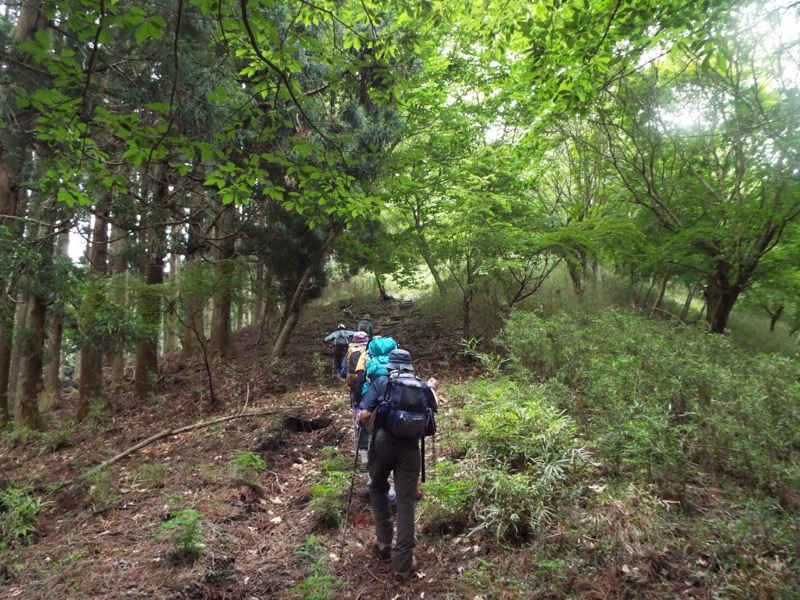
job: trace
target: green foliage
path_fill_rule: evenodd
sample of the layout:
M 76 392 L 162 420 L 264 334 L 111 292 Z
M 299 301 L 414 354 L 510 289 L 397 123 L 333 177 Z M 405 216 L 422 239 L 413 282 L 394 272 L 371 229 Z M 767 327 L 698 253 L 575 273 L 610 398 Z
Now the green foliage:
M 89 487 L 88 492 L 89 498 L 93 503 L 95 511 L 102 511 L 112 507 L 116 504 L 119 498 L 119 490 L 111 474 L 106 469 L 92 468 L 84 473 L 84 478 Z
M 81 324 L 80 331 L 81 336 L 75 344 L 79 347 L 87 344 L 98 349 L 107 350 L 113 346 L 119 346 L 131 350 L 139 343 L 151 339 L 156 332 L 153 325 L 145 323 L 133 306 L 127 306 L 111 301 L 109 297 L 115 287 L 122 284 L 117 280 L 91 279 L 84 284 L 80 300 L 76 302 L 77 306 L 76 316 Z M 145 286 L 137 285 L 135 281 L 127 283 L 137 289 L 144 289 Z M 155 286 L 147 286 L 149 292 Z
M 324 386 L 329 376 L 331 366 L 329 361 L 325 357 L 318 353 L 314 353 L 311 358 L 311 368 L 314 378 L 315 383 L 320 387 Z
M 203 537 L 202 516 L 197 510 L 189 508 L 170 512 L 170 519 L 161 524 L 155 534 L 156 538 L 166 538 L 172 546 L 177 555 L 191 559 L 197 559 L 202 555 L 203 547 Z
M 424 494 L 421 504 L 422 508 L 422 519 L 428 529 L 439 532 L 448 531 L 454 533 L 462 532 L 470 521 L 475 491 L 475 482 L 467 478 L 465 471 L 455 463 L 444 461 L 438 463 L 435 467 L 435 471 L 422 486 Z
M 469 449 L 464 459 L 457 463 L 445 463 L 441 470 L 437 467 L 433 481 L 425 484 L 432 493 L 425 496 L 425 523 L 433 529 L 461 531 L 469 527 L 472 532 L 491 532 L 499 542 L 520 543 L 528 540 L 547 525 L 564 497 L 569 483 L 588 462 L 588 456 L 576 438 L 577 427 L 573 421 L 557 409 L 549 398 L 547 386 L 521 385 L 502 379 L 486 379 L 449 389 L 455 404 L 460 405 L 451 424 L 461 438 L 462 446 Z
M 327 571 L 324 561 L 326 557 L 323 547 L 318 543 L 316 537 L 312 535 L 306 541 L 303 547 L 297 550 L 297 554 L 304 558 L 311 566 L 311 570 L 302 581 L 290 588 L 289 592 L 304 600 L 331 600 L 337 597 L 337 593 L 344 587 L 344 582 Z
M 469 339 L 462 339 L 460 343 L 462 347 L 464 355 L 478 360 L 483 366 L 487 377 L 492 378 L 500 376 L 503 366 L 508 362 L 507 358 L 497 354 L 482 352 L 477 349 L 483 339 L 474 337 Z
M 31 486 L 16 487 L 12 485 L 0 491 L 0 549 L 29 544 L 36 531 L 36 519 L 41 510 L 52 503 L 33 494 Z
M 266 461 L 259 455 L 253 452 L 241 452 L 231 459 L 231 464 L 238 477 L 246 481 L 251 481 L 256 479 L 267 467 Z
M 321 451 L 321 472 L 312 488 L 311 502 L 322 524 L 328 527 L 338 527 L 342 522 L 346 499 L 345 495 L 349 485 L 352 468 L 348 468 L 348 460 L 334 447 L 324 447 Z
M 73 437 L 74 433 L 71 427 L 67 426 L 63 426 L 58 429 L 44 432 L 41 436 L 42 440 L 42 446 L 40 450 L 40 454 L 48 454 L 53 453 L 61 449 L 72 447 L 75 443 Z
M 797 362 L 777 356 L 756 356 L 737 349 L 723 336 L 708 336 L 703 330 L 674 327 L 620 311 L 604 310 L 579 316 L 560 314 L 546 320 L 532 314 L 513 313 L 498 341 L 507 348 L 521 374 L 553 380 L 572 392 L 558 394 L 558 403 L 578 420 L 583 437 L 595 439 L 595 454 L 617 473 L 628 472 L 660 487 L 666 494 L 681 496 L 687 478 L 697 463 L 719 472 L 728 473 L 760 489 L 776 491 L 784 486 L 795 487 L 800 481 L 800 469 L 789 451 L 800 437 L 798 399 L 800 392 Z
M 164 486 L 166 478 L 169 472 L 169 466 L 164 463 L 148 463 L 141 464 L 133 473 L 131 485 L 140 485 L 149 488 L 160 488 Z

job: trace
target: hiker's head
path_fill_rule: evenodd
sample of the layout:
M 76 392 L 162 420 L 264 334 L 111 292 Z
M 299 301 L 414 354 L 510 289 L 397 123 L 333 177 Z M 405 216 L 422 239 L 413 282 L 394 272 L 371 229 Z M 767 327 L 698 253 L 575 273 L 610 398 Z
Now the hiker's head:
M 387 370 L 414 371 L 414 370 L 411 360 L 411 356 L 408 351 L 401 349 L 396 349 L 390 352 L 386 366 Z
M 363 318 L 366 320 L 372 319 L 371 318 L 369 313 L 368 313 L 366 313 Z
M 340 323 L 337 327 L 338 330 L 343 330 L 345 329 L 345 325 Z
M 359 331 L 355 332 L 352 338 L 352 344 L 366 344 L 370 341 L 367 333 Z

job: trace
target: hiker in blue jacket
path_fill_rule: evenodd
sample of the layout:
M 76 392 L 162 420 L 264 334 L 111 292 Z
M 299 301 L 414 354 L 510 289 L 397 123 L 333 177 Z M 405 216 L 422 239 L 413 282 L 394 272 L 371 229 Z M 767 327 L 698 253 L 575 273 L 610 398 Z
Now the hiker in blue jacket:
M 333 365 L 332 365 L 334 377 L 340 376 L 340 372 L 342 361 L 346 355 L 351 338 L 354 332 L 347 330 L 344 324 L 339 323 L 337 329 L 324 338 L 324 342 L 329 343 L 333 349 Z
M 435 379 L 431 378 L 425 383 L 415 377 L 410 354 L 401 348 L 390 352 L 386 365 L 389 375 L 382 375 L 373 381 L 361 400 L 359 418 L 362 425 L 370 424 L 373 429 L 373 443 L 370 448 L 369 472 L 374 492 L 370 496 L 375 522 L 378 554 L 384 559 L 391 557 L 396 579 L 400 581 L 407 580 L 417 567 L 413 553 L 415 542 L 415 503 L 421 463 L 419 438 L 399 438 L 380 425 L 375 429 L 375 421 L 372 417 L 378 406 L 387 396 L 387 390 L 401 378 L 413 378 L 418 390 L 424 395 L 429 409 L 435 413 L 438 409 L 434 391 L 438 385 Z M 397 513 L 397 536 L 395 545 L 392 550 L 393 529 L 391 505 L 387 493 L 389 489 L 389 474 L 394 470 Z

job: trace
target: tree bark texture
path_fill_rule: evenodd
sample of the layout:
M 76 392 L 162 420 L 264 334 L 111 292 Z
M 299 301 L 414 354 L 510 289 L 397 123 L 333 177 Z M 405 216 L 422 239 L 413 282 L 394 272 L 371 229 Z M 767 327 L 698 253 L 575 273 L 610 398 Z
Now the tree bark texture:
M 43 425 L 38 406 L 38 395 L 42 387 L 42 371 L 45 336 L 44 329 L 47 307 L 46 300 L 37 295 L 32 295 L 27 303 L 26 331 L 19 342 L 22 346 L 21 376 L 20 395 L 16 404 L 15 423 L 18 428 L 25 428 L 35 430 L 41 430 Z
M 205 303 L 204 287 L 201 283 L 203 279 L 203 265 L 200 260 L 202 256 L 201 234 L 202 226 L 199 211 L 201 200 L 196 200 L 192 207 L 193 216 L 189 219 L 188 226 L 186 258 L 186 265 L 183 272 L 182 294 L 184 298 L 183 305 L 185 311 L 182 321 L 183 327 L 181 356 L 187 359 L 201 354 L 206 340 L 204 313 Z M 193 198 L 200 198 L 197 194 Z
M 88 414 L 91 403 L 103 399 L 103 351 L 89 341 L 82 345 L 80 352 L 79 392 L 76 410 L 76 419 L 81 422 Z M 108 269 L 108 210 L 101 209 L 96 212 L 88 257 L 90 275 L 100 280 L 106 277 Z M 93 312 L 106 301 L 104 290 L 98 280 L 98 285 L 91 287 L 86 301 L 87 315 L 86 319 L 81 326 L 85 331 L 89 331 L 95 326 Z
M 311 264 L 305 270 L 297 286 L 291 302 L 284 309 L 281 321 L 282 323 L 271 351 L 270 363 L 275 364 L 283 354 L 288 345 L 292 331 L 297 323 L 303 306 L 305 293 L 315 271 L 315 265 Z M 337 237 L 337 231 L 331 231 L 320 249 L 318 260 L 323 261 L 327 255 L 328 249 Z
M 121 306 L 127 306 L 127 273 L 128 263 L 123 250 L 123 230 L 116 226 L 112 228 L 112 238 L 109 249 L 111 257 L 110 264 L 112 273 L 115 279 L 114 284 L 110 292 L 110 300 Z M 120 385 L 124 378 L 126 349 L 116 342 L 111 348 L 107 358 L 110 365 L 110 384 L 115 387 Z
M 233 290 L 234 260 L 235 250 L 233 234 L 234 216 L 234 208 L 231 203 L 222 207 L 220 215 L 217 221 L 216 233 L 218 252 L 218 259 L 214 267 L 215 274 L 214 299 L 211 328 L 210 354 L 214 359 L 221 358 L 227 358 L 233 355 L 233 346 L 231 332 L 231 317 Z
M 161 293 L 153 287 L 163 284 L 164 264 L 163 256 L 154 256 L 151 263 L 144 268 L 144 285 L 138 295 L 138 307 L 142 320 L 156 332 L 161 319 Z M 134 390 L 137 399 L 144 399 L 157 391 L 158 381 L 158 336 L 155 332 L 148 340 L 139 342 L 136 353 L 135 380 Z
M 157 391 L 159 374 L 158 367 L 158 333 L 161 322 L 161 286 L 164 281 L 164 269 L 166 249 L 166 232 L 158 223 L 164 216 L 164 208 L 168 195 L 167 167 L 160 163 L 155 170 L 153 177 L 153 208 L 146 218 L 150 225 L 147 235 L 147 262 L 143 270 L 144 285 L 141 286 L 138 295 L 137 309 L 145 326 L 151 330 L 150 337 L 137 345 L 134 381 L 134 393 L 137 399 L 143 400 Z

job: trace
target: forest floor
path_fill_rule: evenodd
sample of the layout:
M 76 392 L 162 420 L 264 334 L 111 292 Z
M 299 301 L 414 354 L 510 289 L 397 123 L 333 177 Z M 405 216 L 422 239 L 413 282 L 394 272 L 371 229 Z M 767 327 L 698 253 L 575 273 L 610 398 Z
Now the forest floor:
M 109 396 L 114 410 L 97 412 L 79 426 L 73 423 L 75 390 L 67 387 L 58 404 L 46 413 L 47 433 L 10 436 L 0 447 L 0 481 L 29 486 L 49 503 L 40 513 L 37 532 L 30 545 L 0 552 L 0 597 L 28 599 L 139 598 L 191 599 L 346 598 L 477 597 L 459 581 L 466 553 L 477 560 L 483 549 L 460 545 L 445 537 L 420 534 L 416 551 L 420 568 L 413 580 L 398 587 L 390 567 L 372 555 L 373 523 L 364 489 L 366 475 L 358 472 L 347 528 L 325 528 L 311 498 L 312 486 L 318 480 L 322 447 L 334 446 L 351 461 L 354 432 L 345 388 L 331 373 L 331 352 L 320 340 L 341 321 L 352 327 L 364 312 L 372 313 L 376 334 L 390 335 L 411 352 L 418 374 L 437 377 L 442 384 L 440 402 L 447 407 L 447 384 L 468 377 L 474 366 L 463 357 L 457 336 L 426 320 L 416 306 L 398 302 L 377 302 L 369 306 L 328 305 L 306 315 L 297 326 L 286 356 L 271 373 L 265 366 L 271 337 L 253 325 L 235 335 L 235 357 L 211 365 L 213 387 L 219 406 L 209 412 L 209 385 L 203 360 L 167 356 L 162 362 L 161 394 L 146 403 L 134 401 L 130 381 Z M 197 510 L 202 528 L 202 555 L 194 561 L 180 556 L 163 525 L 179 510 Z M 232 419 L 160 438 L 103 469 L 92 468 L 160 432 L 229 415 L 258 412 L 267 414 Z M 258 453 L 268 467 L 255 478 L 239 476 L 231 461 L 246 452 Z

